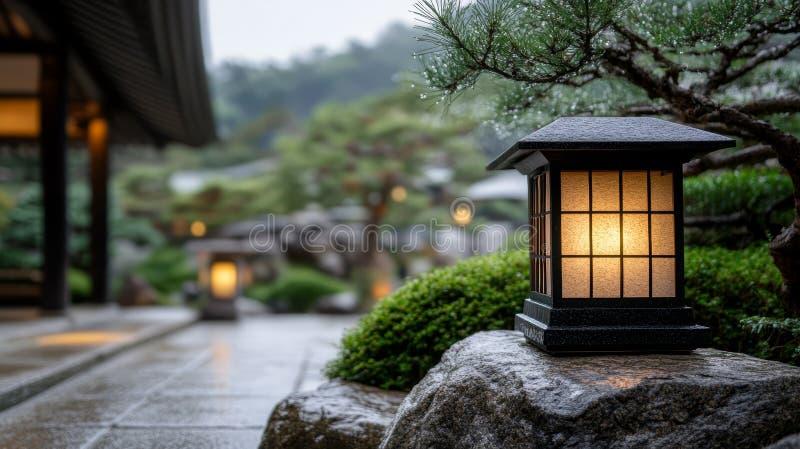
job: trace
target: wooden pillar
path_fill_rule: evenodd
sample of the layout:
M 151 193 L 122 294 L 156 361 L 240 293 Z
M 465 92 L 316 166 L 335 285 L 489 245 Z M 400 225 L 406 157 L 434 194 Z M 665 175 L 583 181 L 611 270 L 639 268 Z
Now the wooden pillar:
M 65 310 L 69 303 L 69 293 L 67 281 L 68 257 L 68 237 L 69 227 L 67 211 L 67 152 L 65 127 L 67 115 L 67 86 L 66 55 L 62 50 L 45 51 L 41 57 L 40 96 L 40 158 L 42 193 L 44 211 L 43 266 L 43 278 L 41 306 L 45 311 L 60 312 Z
M 102 118 L 95 118 L 90 120 L 88 127 L 88 146 L 90 158 L 91 208 L 91 222 L 90 245 L 91 260 L 92 302 L 97 303 L 104 303 L 108 301 L 109 293 L 109 212 L 108 181 L 109 173 L 108 136 L 108 125 L 106 120 Z

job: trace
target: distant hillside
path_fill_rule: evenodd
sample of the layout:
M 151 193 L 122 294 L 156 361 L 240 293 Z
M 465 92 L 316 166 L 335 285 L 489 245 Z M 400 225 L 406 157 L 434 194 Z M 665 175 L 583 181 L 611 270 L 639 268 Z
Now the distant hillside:
M 265 120 L 263 115 L 279 113 L 300 118 L 304 117 L 319 103 L 334 100 L 349 100 L 391 89 L 396 83 L 396 75 L 413 68 L 413 52 L 417 45 L 412 28 L 399 24 L 395 24 L 387 28 L 373 46 L 366 46 L 353 42 L 346 51 L 335 54 L 320 51 L 308 57 L 294 61 L 287 66 L 249 64 L 234 62 L 226 63 L 211 72 L 213 87 L 215 111 L 220 134 L 226 136 L 243 132 L 247 134 L 247 125 L 258 119 Z

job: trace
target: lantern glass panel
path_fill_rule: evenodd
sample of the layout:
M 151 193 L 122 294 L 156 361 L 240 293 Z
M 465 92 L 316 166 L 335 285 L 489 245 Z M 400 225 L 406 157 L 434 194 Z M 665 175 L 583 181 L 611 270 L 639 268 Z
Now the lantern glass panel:
M 674 258 L 652 258 L 652 297 L 675 297 L 675 262 Z
M 595 171 L 564 171 L 560 174 L 562 202 L 560 221 L 561 272 L 562 298 L 630 298 L 675 297 L 675 261 L 676 247 L 673 178 L 672 172 L 661 170 L 599 170 Z
M 561 173 L 561 201 L 562 211 L 589 211 L 589 176 L 588 172 L 582 171 L 566 171 Z
M 592 279 L 592 296 L 595 298 L 620 298 L 620 258 L 594 258 L 593 262 Z
M 211 264 L 210 272 L 211 272 L 210 278 L 211 296 L 217 299 L 231 299 L 236 296 L 238 289 L 238 280 L 237 267 L 235 263 L 231 261 L 217 261 Z
M 623 211 L 635 211 L 644 212 L 648 211 L 647 202 L 647 171 L 623 171 Z
M 620 245 L 620 214 L 592 214 L 592 255 L 620 255 L 621 246 Z
M 649 297 L 649 258 L 641 258 L 623 257 L 623 291 L 624 297 L 631 298 L 642 297 Z
M 674 255 L 675 248 L 674 245 L 674 214 L 655 214 L 651 216 L 652 230 L 651 237 L 652 255 Z
M 589 264 L 591 258 L 585 257 L 579 258 L 564 258 L 562 261 L 563 280 L 562 285 L 562 296 L 565 298 L 588 298 L 590 291 Z
M 656 211 L 673 211 L 673 187 L 672 173 L 668 171 L 655 170 L 657 171 L 651 171 L 650 177 L 651 199 L 651 210 Z
M 550 261 L 551 253 L 550 242 L 551 226 L 550 221 L 551 217 L 549 209 L 549 174 L 545 172 L 530 178 L 529 187 L 530 202 L 529 200 L 531 230 L 530 239 L 531 271 L 531 289 L 535 292 L 547 295 L 552 294 L 552 283 L 550 275 Z
M 592 210 L 597 211 L 620 211 L 619 175 L 619 171 L 594 171 L 592 174 Z
M 578 255 L 587 256 L 590 254 L 589 249 L 589 239 L 590 233 L 589 222 L 590 214 L 566 214 L 561 217 L 561 247 L 563 255 Z

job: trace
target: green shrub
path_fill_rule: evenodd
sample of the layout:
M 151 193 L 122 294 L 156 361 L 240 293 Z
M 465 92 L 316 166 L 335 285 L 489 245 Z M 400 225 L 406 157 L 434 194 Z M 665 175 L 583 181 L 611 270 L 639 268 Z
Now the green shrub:
M 519 312 L 529 289 L 528 273 L 529 263 L 525 251 L 471 258 L 451 267 L 436 270 L 409 282 L 383 301 L 343 338 L 339 356 L 327 367 L 326 374 L 332 378 L 341 378 L 389 389 L 409 389 L 419 381 L 453 343 L 481 330 L 513 328 L 513 315 Z M 719 248 L 686 248 L 686 295 L 695 308 L 698 321 L 712 327 L 715 347 L 760 354 L 758 341 L 739 324 L 742 319 L 755 315 L 782 316 L 777 294 L 781 280 L 764 245 L 736 251 Z
M 695 310 L 695 316 L 699 322 L 712 328 L 715 348 L 752 353 L 755 351 L 755 343 L 748 332 L 742 328 L 740 321 L 753 315 L 774 316 L 782 316 L 782 309 L 778 295 L 781 284 L 781 278 L 771 259 L 766 245 L 760 245 L 741 250 L 731 250 L 703 247 L 686 249 L 685 258 L 686 295 Z
M 184 282 L 196 279 L 196 272 L 189 262 L 188 256 L 183 249 L 165 246 L 152 251 L 148 257 L 134 269 L 134 272 L 145 280 L 158 292 L 162 299 L 172 294 L 180 291 Z
M 692 245 L 721 245 L 733 248 L 748 246 L 761 241 L 791 221 L 793 217 L 791 203 L 787 203 L 785 207 L 779 208 L 768 218 L 767 213 L 774 204 L 792 194 L 791 180 L 780 169 L 752 168 L 746 168 L 716 173 L 708 173 L 695 177 L 687 178 L 684 183 L 685 211 L 687 217 L 727 215 L 745 211 L 749 220 L 736 226 L 716 226 L 712 228 L 687 228 L 686 243 Z
M 321 297 L 341 292 L 347 290 L 347 285 L 341 281 L 311 268 L 299 267 L 291 267 L 283 272 L 275 282 L 270 284 L 255 284 L 247 288 L 246 292 L 247 296 L 265 303 L 278 310 L 297 313 L 308 311 L 317 301 Z
M 92 290 L 92 284 L 90 276 L 84 271 L 74 268 L 69 268 L 67 275 L 67 279 L 71 297 L 73 301 L 79 302 L 87 299 L 90 297 Z
M 372 312 L 363 318 L 359 325 L 344 337 L 340 354 L 326 369 L 327 375 L 333 378 L 341 378 L 389 389 L 410 389 L 439 359 L 442 353 L 454 343 L 480 330 L 513 328 L 513 316 L 520 310 L 523 300 L 529 293 L 528 267 L 529 263 L 526 252 L 517 252 L 470 258 L 451 267 L 435 270 L 409 282 L 378 304 Z
M 742 325 L 745 331 L 758 340 L 753 354 L 759 357 L 776 360 L 797 365 L 800 364 L 800 318 L 788 318 L 784 319 L 763 317 L 751 317 L 742 321 Z

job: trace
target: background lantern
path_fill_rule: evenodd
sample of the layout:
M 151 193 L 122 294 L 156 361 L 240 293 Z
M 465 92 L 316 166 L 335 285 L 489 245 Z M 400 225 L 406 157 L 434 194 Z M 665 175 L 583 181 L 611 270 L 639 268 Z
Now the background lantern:
M 709 329 L 693 324 L 691 307 L 686 306 L 683 289 L 682 163 L 697 153 L 733 146 L 735 142 L 727 137 L 652 118 L 576 117 L 559 119 L 519 141 L 489 165 L 489 170 L 514 168 L 528 176 L 531 235 L 531 297 L 525 300 L 523 313 L 516 316 L 516 326 L 529 341 L 550 352 L 625 351 L 684 351 L 707 345 Z
M 201 315 L 205 319 L 236 319 L 238 316 L 235 301 L 241 293 L 241 268 L 239 263 L 235 259 L 222 257 L 217 256 L 210 261 L 208 268 L 208 287 L 209 297 Z

